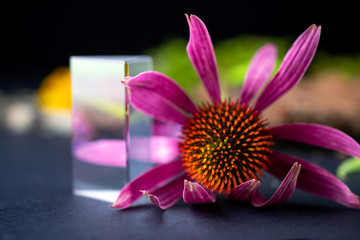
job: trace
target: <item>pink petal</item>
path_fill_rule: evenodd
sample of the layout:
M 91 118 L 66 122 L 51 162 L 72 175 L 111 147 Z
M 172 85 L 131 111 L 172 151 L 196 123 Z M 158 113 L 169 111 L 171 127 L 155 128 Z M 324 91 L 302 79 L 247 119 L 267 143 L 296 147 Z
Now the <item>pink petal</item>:
M 213 47 L 210 36 L 207 29 L 205 25 L 199 18 L 194 15 L 186 16 L 188 21 L 190 32 L 190 36 L 187 48 L 188 55 L 194 67 L 208 92 L 211 98 L 215 101 L 220 102 L 220 91 L 216 59 Z
M 193 204 L 214 203 L 216 200 L 216 195 L 214 192 L 210 192 L 197 183 L 185 180 L 184 181 L 183 198 L 185 203 Z
M 133 78 L 128 79 L 123 84 L 130 89 L 130 102 L 140 111 L 156 119 L 164 121 L 171 121 L 183 125 L 187 119 L 187 115 L 196 113 L 197 109 L 193 102 L 181 88 L 178 84 L 168 77 L 160 73 L 152 71 L 144 72 Z
M 148 198 L 156 205 L 162 209 L 166 209 L 169 208 L 175 204 L 181 197 L 184 183 L 183 183 L 186 176 L 184 172 L 175 177 L 175 178 L 165 185 L 161 187 L 151 191 L 142 191 L 144 195 Z
M 239 201 L 249 201 L 252 194 L 260 185 L 260 181 L 254 180 L 256 179 L 252 179 L 239 185 L 232 190 L 228 196 L 229 199 Z
M 312 25 L 296 40 L 284 58 L 282 63 L 278 71 L 274 77 L 269 83 L 259 97 L 255 105 L 255 109 L 260 112 L 272 103 L 297 84 L 301 79 L 308 67 L 314 55 L 319 42 L 320 36 L 321 26 L 317 27 L 316 25 Z
M 360 209 L 360 204 L 359 197 L 353 193 L 351 191 L 345 184 L 338 179 L 332 174 L 324 169 L 314 164 L 307 162 L 307 161 L 275 152 L 270 158 L 271 164 L 269 164 L 269 172 L 273 174 L 280 179 L 283 178 L 286 173 L 285 169 L 286 169 L 297 161 L 302 166 L 301 173 L 298 178 L 297 187 L 309 193 L 333 200 L 339 203 L 352 208 Z
M 269 200 L 265 200 L 265 199 L 257 189 L 254 192 L 252 196 L 251 203 L 253 206 L 258 207 L 276 205 L 286 202 L 292 195 L 294 193 L 296 186 L 301 167 L 301 165 L 296 162 L 295 162 L 286 176 L 280 185 L 277 190 Z M 283 171 L 286 171 L 286 169 L 289 169 L 283 166 Z
M 267 44 L 259 49 L 251 60 L 242 90 L 241 91 L 241 102 L 248 105 L 253 98 L 256 94 L 262 87 L 268 79 L 273 71 L 276 62 L 277 54 L 277 50 L 275 45 L 271 44 Z
M 120 140 L 112 139 L 105 139 L 101 140 L 98 140 L 77 145 L 73 150 L 73 154 L 79 160 L 93 164 L 105 166 L 120 167 L 125 167 L 126 165 L 125 142 Z
M 300 142 L 338 151 L 360 158 L 360 145 L 352 138 L 346 134 L 334 128 L 317 124 L 313 124 L 299 123 L 297 124 L 288 124 L 281 126 L 272 128 L 272 134 L 275 138 L 283 140 L 287 140 Z
M 182 162 L 178 160 L 166 164 L 160 165 L 149 170 L 127 184 L 121 191 L 118 197 L 115 202 L 111 207 L 124 209 L 128 207 L 142 196 L 142 193 L 139 191 L 147 191 L 151 192 L 160 187 L 164 186 L 180 174 L 183 173 L 183 169 Z

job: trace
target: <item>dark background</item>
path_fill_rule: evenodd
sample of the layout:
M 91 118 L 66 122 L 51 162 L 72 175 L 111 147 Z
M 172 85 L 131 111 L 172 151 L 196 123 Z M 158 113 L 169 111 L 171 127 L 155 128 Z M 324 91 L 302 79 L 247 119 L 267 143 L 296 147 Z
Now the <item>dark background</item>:
M 150 203 L 121 211 L 110 208 L 106 203 L 71 195 L 71 167 L 70 140 L 66 138 L 26 135 L 8 135 L 1 133 L 0 138 L 0 239 L 209 239 L 358 239 L 360 219 L 359 211 L 343 207 L 331 201 L 306 194 L 298 190 L 287 204 L 270 208 L 253 208 L 246 204 L 232 203 L 221 197 L 214 205 L 190 206 L 181 202 L 164 212 Z M 325 2 L 293 1 L 239 1 L 235 2 L 217 1 L 207 1 L 206 4 L 170 1 L 160 4 L 149 0 L 145 4 L 139 1 L 55 1 L 43 2 L 7 0 L 0 2 L 0 91 L 11 92 L 21 88 L 37 88 L 44 77 L 57 66 L 68 64 L 68 59 L 70 55 L 112 54 L 139 54 L 173 36 L 188 38 L 188 27 L 183 13 L 192 13 L 197 15 L 206 23 L 214 42 L 242 34 L 289 36 L 294 39 L 312 23 L 321 24 L 323 28 L 319 49 L 335 54 L 356 54 L 360 52 L 360 42 L 357 36 L 359 21 L 358 8 L 348 1 Z M 339 161 L 333 153 L 327 150 L 320 152 L 323 166 L 334 171 Z M 296 152 L 309 161 L 313 155 L 319 159 L 319 151 L 313 152 L 311 148 L 300 147 Z M 356 195 L 360 193 L 359 175 L 346 182 Z M 267 196 L 274 192 L 269 188 L 264 188 Z
M 162 43 L 166 39 L 174 36 L 188 38 L 188 28 L 184 13 L 196 14 L 206 23 L 214 42 L 242 34 L 289 36 L 294 39 L 311 24 L 315 23 L 323 26 L 322 36 L 319 48 L 334 54 L 352 54 L 360 52 L 359 40 L 357 36 L 359 19 L 355 5 L 355 1 L 309 1 L 209 1 L 203 2 L 169 1 L 161 3 L 150 1 L 51 1 L 43 2 L 6 0 L 1 3 L 0 26 L 1 31 L 0 44 L 0 74 L 1 82 L 0 89 L 9 91 L 22 87 L 37 88 L 42 78 L 57 66 L 68 65 L 68 58 L 72 55 L 127 54 L 141 54 L 147 49 Z

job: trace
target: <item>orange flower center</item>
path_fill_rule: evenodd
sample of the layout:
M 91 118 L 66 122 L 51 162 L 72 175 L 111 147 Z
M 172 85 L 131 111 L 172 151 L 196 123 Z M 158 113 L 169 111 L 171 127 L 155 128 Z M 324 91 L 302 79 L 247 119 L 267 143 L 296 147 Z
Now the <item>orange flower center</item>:
M 234 102 L 226 101 L 220 104 L 215 102 L 211 104 L 205 104 L 201 107 L 198 110 L 182 129 L 182 141 L 180 144 L 180 150 L 183 163 L 185 170 L 192 179 L 211 191 L 215 191 L 219 193 L 228 193 L 234 188 L 243 182 L 252 179 L 259 179 L 259 176 L 263 176 L 262 170 L 266 171 L 269 161 L 267 156 L 271 153 L 270 146 L 273 145 L 273 138 L 269 128 L 266 128 L 266 123 L 258 117 L 258 113 L 251 108 L 241 104 L 238 100 Z

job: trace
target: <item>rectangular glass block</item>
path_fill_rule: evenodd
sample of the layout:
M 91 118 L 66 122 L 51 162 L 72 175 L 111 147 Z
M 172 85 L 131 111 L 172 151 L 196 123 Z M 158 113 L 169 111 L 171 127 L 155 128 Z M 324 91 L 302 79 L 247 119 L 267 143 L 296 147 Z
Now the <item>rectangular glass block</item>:
M 149 117 L 134 110 L 132 106 L 127 104 L 127 96 L 125 87 L 121 83 L 126 77 L 125 65 L 128 64 L 129 75 L 134 76 L 144 71 L 152 70 L 152 59 L 147 56 L 71 56 L 70 61 L 72 88 L 72 111 L 73 132 L 72 145 L 73 167 L 73 194 L 110 202 L 114 202 L 120 190 L 128 181 L 148 168 L 150 160 L 150 139 L 152 128 L 152 121 Z M 141 161 L 134 161 L 134 155 L 137 160 L 140 156 Z

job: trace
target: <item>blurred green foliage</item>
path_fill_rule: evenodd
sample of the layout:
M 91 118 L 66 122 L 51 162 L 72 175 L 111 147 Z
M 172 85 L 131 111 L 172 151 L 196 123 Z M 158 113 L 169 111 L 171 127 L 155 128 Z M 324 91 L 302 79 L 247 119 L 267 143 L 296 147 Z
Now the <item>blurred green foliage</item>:
M 357 174 L 360 173 L 360 159 L 359 159 L 355 157 L 351 157 L 349 158 L 340 164 L 336 171 L 336 175 L 339 179 L 344 180 L 346 180 L 349 175 L 357 173 Z
M 322 51 L 319 51 L 316 55 L 310 69 L 313 72 L 317 72 L 322 71 L 328 69 L 337 70 L 350 75 L 351 76 L 355 76 L 360 74 L 360 55 L 359 53 L 355 53 L 346 55 L 332 55 Z

